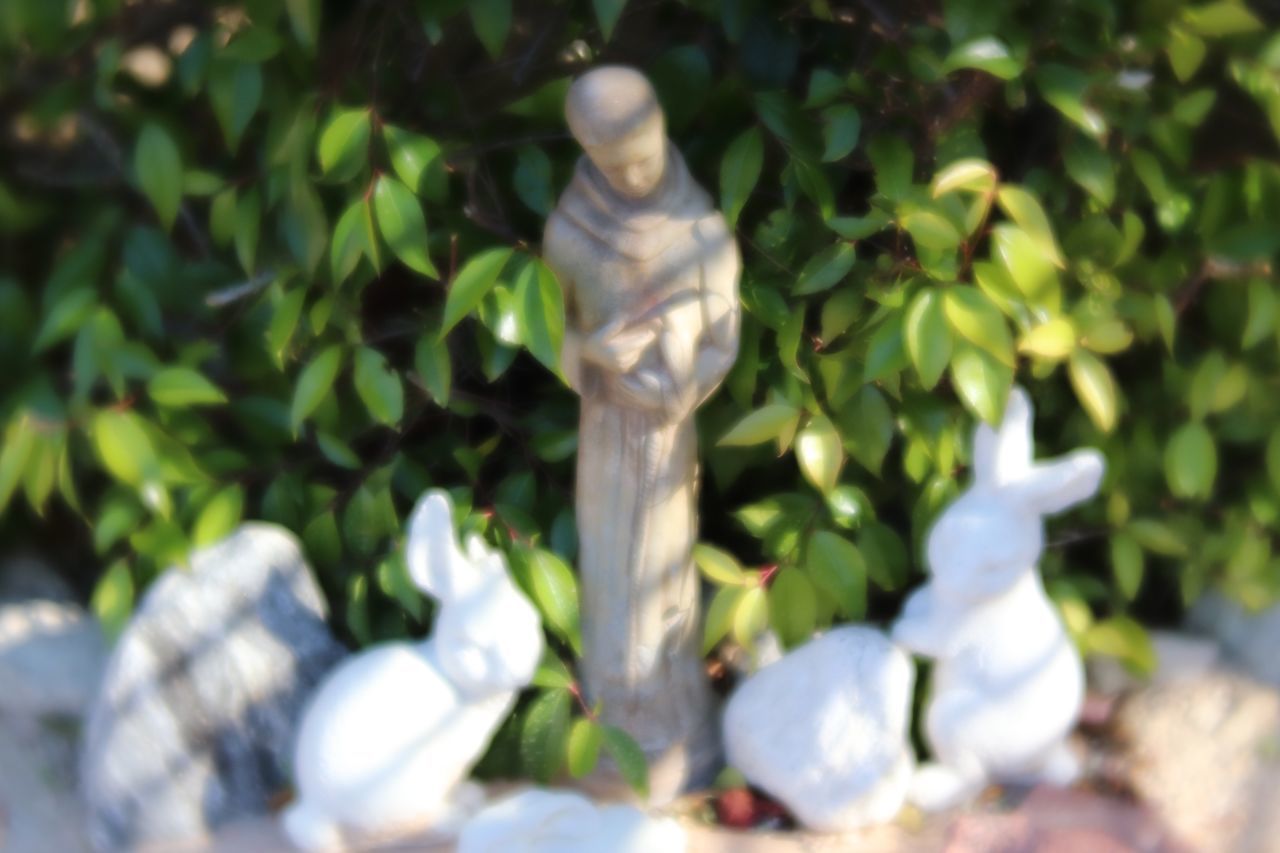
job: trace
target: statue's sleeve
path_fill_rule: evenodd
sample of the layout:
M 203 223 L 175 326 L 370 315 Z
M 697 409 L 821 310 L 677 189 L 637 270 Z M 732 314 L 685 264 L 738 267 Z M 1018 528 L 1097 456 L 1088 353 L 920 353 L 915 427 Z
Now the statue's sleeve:
M 740 307 L 738 287 L 741 270 L 741 258 L 737 244 L 722 218 L 718 217 L 700 236 L 706 243 L 706 261 L 703 272 L 701 308 L 703 313 L 703 334 L 700 340 L 695 372 L 697 387 L 695 405 L 700 405 L 719 385 L 733 365 L 738 352 L 740 329 Z
M 582 394 L 582 362 L 581 351 L 582 337 L 580 332 L 571 262 L 574 237 L 569 226 L 558 213 L 553 212 L 548 220 L 544 231 L 543 248 L 543 260 L 556 276 L 562 291 L 565 309 L 566 325 L 561 351 L 561 369 L 569 386 L 578 393 Z

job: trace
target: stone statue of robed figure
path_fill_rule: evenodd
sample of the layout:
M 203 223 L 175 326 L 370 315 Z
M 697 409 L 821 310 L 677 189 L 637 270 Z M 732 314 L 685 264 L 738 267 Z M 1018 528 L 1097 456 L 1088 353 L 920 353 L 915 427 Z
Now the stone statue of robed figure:
M 565 107 L 570 130 L 585 152 L 546 226 L 543 255 L 564 289 L 568 322 L 562 354 L 563 374 L 582 399 L 575 504 L 580 542 L 584 686 L 590 701 L 601 703 L 604 719 L 635 736 L 649 759 L 653 798 L 667 799 L 691 782 L 703 782 L 719 757 L 713 705 L 700 654 L 699 580 L 690 555 L 697 529 L 698 464 L 693 411 L 716 389 L 736 358 L 739 333 L 738 281 L 742 262 L 733 235 L 666 135 L 665 119 L 652 85 L 630 67 L 604 66 L 582 75 L 570 89 Z

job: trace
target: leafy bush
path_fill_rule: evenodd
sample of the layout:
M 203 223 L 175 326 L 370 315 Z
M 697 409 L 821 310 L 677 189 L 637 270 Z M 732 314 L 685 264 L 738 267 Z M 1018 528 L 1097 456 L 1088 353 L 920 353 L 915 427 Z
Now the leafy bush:
M 1042 455 L 1097 444 L 1111 461 L 1103 497 L 1055 527 L 1043 573 L 1083 649 L 1150 665 L 1142 623 L 1170 619 L 1210 585 L 1257 607 L 1276 598 L 1280 561 L 1271 551 L 1280 509 L 1279 299 L 1272 266 L 1280 245 L 1280 38 L 1241 1 L 1084 0 L 1050 3 L 691 0 L 515 3 L 510 0 L 230 0 L 226 3 L 12 0 L 0 5 L 0 98 L 6 167 L 0 185 L 1 531 L 6 540 L 56 542 L 96 564 L 94 608 L 115 627 L 156 572 L 253 517 L 298 531 L 349 637 L 360 644 L 424 631 L 431 615 L 406 578 L 398 547 L 406 509 L 428 484 L 453 485 L 468 524 L 500 544 L 545 616 L 555 651 L 538 677 L 543 690 L 503 732 L 488 769 L 550 777 L 564 762 L 584 773 L 604 746 L 643 784 L 626 734 L 572 718 L 577 627 L 572 496 L 576 403 L 554 371 L 565 318 L 557 284 L 536 255 L 542 224 L 579 152 L 562 125 L 561 104 L 570 76 L 598 60 L 631 62 L 650 73 L 667 108 L 671 133 L 736 227 L 745 258 L 742 353 L 723 390 L 699 413 L 705 462 L 701 567 L 709 580 L 706 650 L 730 636 L 745 647 L 768 624 L 790 645 L 836 619 L 887 618 L 922 572 L 918 545 L 930 519 L 964 479 L 974 419 L 997 419 L 1015 377 L 1036 399 Z

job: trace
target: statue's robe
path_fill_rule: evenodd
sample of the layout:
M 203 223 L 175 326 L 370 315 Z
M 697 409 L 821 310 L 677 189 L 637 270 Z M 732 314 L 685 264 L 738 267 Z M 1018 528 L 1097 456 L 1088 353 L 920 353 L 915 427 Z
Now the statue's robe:
M 699 580 L 690 555 L 697 531 L 698 462 L 693 411 L 719 384 L 737 356 L 740 256 L 731 232 L 704 190 L 693 181 L 680 154 L 670 144 L 661 185 L 645 199 L 636 202 L 617 194 L 585 155 L 547 224 L 543 254 L 564 287 L 570 329 L 585 338 L 606 328 L 651 327 L 658 337 L 633 371 L 621 377 L 579 360 L 565 347 L 564 372 L 581 397 L 576 496 L 584 649 L 584 684 L 590 700 L 602 702 L 604 719 L 631 732 L 653 762 L 665 762 L 682 783 L 703 775 L 717 759 L 714 712 L 700 652 Z M 660 389 L 662 405 L 654 410 L 636 406 L 619 394 L 619 383 L 645 381 Z

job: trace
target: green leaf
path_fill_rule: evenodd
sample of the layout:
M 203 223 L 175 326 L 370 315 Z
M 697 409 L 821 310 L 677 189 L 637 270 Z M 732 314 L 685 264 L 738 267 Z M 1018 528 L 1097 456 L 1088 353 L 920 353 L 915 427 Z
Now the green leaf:
M 823 162 L 831 162 L 841 160 L 854 150 L 859 139 L 861 128 L 861 118 L 857 109 L 851 105 L 837 105 L 823 110 L 824 127 L 823 131 L 824 145 Z
M 1167 523 L 1154 519 L 1135 519 L 1128 524 L 1127 530 L 1143 548 L 1157 554 L 1177 558 L 1185 558 L 1189 552 L 1189 547 L 1180 532 Z
M 512 253 L 511 248 L 492 248 L 475 255 L 465 263 L 450 286 L 446 302 L 440 335 L 444 336 L 477 306 L 497 281 Z
M 713 546 L 698 542 L 693 548 L 692 555 L 696 565 L 705 577 L 715 583 L 723 586 L 730 585 L 742 586 L 748 582 L 748 577 L 737 560 L 729 553 Z
M 165 129 L 156 124 L 148 124 L 140 133 L 134 154 L 134 169 L 143 192 L 154 207 L 163 227 L 169 231 L 176 220 L 182 198 L 183 165 L 180 153 L 173 139 Z
M 511 27 L 512 11 L 512 0 L 471 0 L 466 4 L 470 14 L 473 30 L 491 58 L 496 59 L 501 56 Z
M 1067 144 L 1063 150 L 1063 160 L 1068 176 L 1105 206 L 1110 206 L 1115 199 L 1115 171 L 1114 164 L 1105 150 L 1093 141 L 1080 136 Z
M 1112 575 L 1117 588 L 1125 601 L 1133 601 L 1141 585 L 1144 569 L 1143 550 L 1134 537 L 1122 532 L 1112 535 L 1109 544 Z
M 33 345 L 33 351 L 39 353 L 71 336 L 86 322 L 95 309 L 98 296 L 92 288 L 86 287 L 71 290 L 62 294 L 49 310 L 36 335 Z
M 1117 415 L 1117 393 L 1111 373 L 1105 364 L 1095 356 L 1083 350 L 1076 350 L 1069 360 L 1069 372 L 1071 383 L 1078 397 L 1096 426 L 1104 432 L 1110 432 L 1115 426 Z
M 514 190 L 521 201 L 533 211 L 545 217 L 550 213 L 554 202 L 552 187 L 552 167 L 551 160 L 541 148 L 531 145 L 524 145 L 517 150 L 517 161 L 513 177 Z
M 895 201 L 903 199 L 911 188 L 914 165 L 914 157 L 911 147 L 906 145 L 900 138 L 886 135 L 873 138 L 866 146 L 867 153 L 874 169 L 877 191 L 886 198 Z
M 236 62 L 219 62 L 214 65 L 209 77 L 209 93 L 214 113 L 223 132 L 228 148 L 234 152 L 260 104 L 263 88 L 262 72 L 259 65 Z
M 396 174 L 412 192 L 425 194 L 430 198 L 437 194 L 432 192 L 430 186 L 434 180 L 442 184 L 446 177 L 443 168 L 443 153 L 440 145 L 433 139 L 390 125 L 384 125 L 382 131 L 388 150 L 392 166 Z
M 957 347 L 951 361 L 951 376 L 953 384 L 966 408 L 986 422 L 994 425 L 1000 422 L 1013 378 L 1013 372 L 1011 367 L 999 361 L 987 351 L 966 344 Z
M 844 279 L 855 263 L 856 254 L 852 245 L 846 242 L 838 242 L 810 258 L 801 271 L 793 292 L 797 296 L 808 295 L 829 289 Z
M 451 390 L 452 371 L 451 360 L 447 342 L 434 334 L 428 334 L 420 338 L 415 350 L 414 366 L 416 371 L 432 398 L 442 407 L 448 407 Z
M 605 724 L 602 728 L 603 743 L 605 750 L 615 762 L 623 778 L 636 794 L 643 800 L 647 800 L 649 792 L 649 775 L 647 762 L 644 753 L 632 737 L 622 729 Z
M 1179 82 L 1184 83 L 1188 82 L 1201 65 L 1207 51 L 1205 43 L 1201 38 L 1182 26 L 1172 25 L 1169 30 L 1169 38 L 1165 46 L 1172 69 Z
M 1273 432 L 1266 446 L 1265 459 L 1267 471 L 1273 488 L 1280 493 L 1280 430 Z
M 934 250 L 952 250 L 963 241 L 963 234 L 947 219 L 932 210 L 916 209 L 905 215 L 900 221 L 900 226 L 910 234 L 918 247 Z
M 388 175 L 382 175 L 378 180 L 374 193 L 374 206 L 379 232 L 393 252 L 406 266 L 430 278 L 438 278 L 439 274 L 428 254 L 427 227 L 420 203 L 411 191 L 403 183 Z
M 599 724 L 589 718 L 580 718 L 574 721 L 569 733 L 567 745 L 567 760 L 569 773 L 573 779 L 580 779 L 588 775 L 596 768 L 600 751 L 604 740 L 603 732 Z
M 808 481 L 824 494 L 830 493 L 836 486 L 845 460 L 845 454 L 840 435 L 830 420 L 824 415 L 814 415 L 795 439 L 795 450 L 802 472 Z
M 566 321 L 563 296 L 559 283 L 551 269 L 540 258 L 530 258 L 517 277 L 515 285 L 515 304 L 520 336 L 531 353 L 543 364 L 554 372 L 560 373 L 560 357 Z
M 897 533 L 890 526 L 874 521 L 867 521 L 859 531 L 858 546 L 860 553 L 863 557 L 870 578 L 877 586 L 885 590 L 894 590 L 902 587 L 908 581 L 909 567 L 907 551 Z
M 574 683 L 573 675 L 565 664 L 551 648 L 544 648 L 543 654 L 532 681 L 532 685 L 538 687 L 564 689 L 570 688 Z
M 905 319 L 904 334 L 907 350 L 926 390 L 931 390 L 937 383 L 950 361 L 953 343 L 952 335 L 945 313 L 942 294 L 934 288 L 927 288 L 920 291 L 910 304 Z
M 1217 450 L 1211 433 L 1202 423 L 1195 421 L 1183 425 L 1172 436 L 1166 447 L 1164 457 L 1164 470 L 1171 492 L 1177 497 L 1207 499 L 1212 493 L 1217 473 Z
M 290 424 L 293 431 L 297 435 L 303 421 L 318 407 L 331 390 L 342 364 L 343 349 L 341 345 L 334 344 L 327 347 L 314 357 L 300 373 L 294 391 L 290 411 Z
M 1099 138 L 1105 135 L 1107 128 L 1105 120 L 1097 110 L 1086 104 L 1086 96 L 1090 81 L 1083 72 L 1075 68 L 1047 62 L 1040 67 L 1036 75 L 1036 82 L 1044 99 L 1064 116 L 1091 136 Z
M 371 240 L 372 232 L 370 225 L 372 218 L 372 211 L 368 202 L 363 199 L 357 199 L 342 214 L 335 227 L 330 246 L 330 262 L 331 274 L 334 284 L 341 285 L 356 268 L 362 256 L 374 257 L 376 249 Z
M 369 608 L 368 583 L 367 577 L 361 573 L 351 576 L 347 586 L 347 601 L 345 613 L 345 619 L 348 629 L 359 644 L 366 645 L 372 642 Z
M 756 645 L 756 638 L 769 627 L 769 614 L 766 590 L 757 584 L 745 589 L 737 600 L 732 621 L 732 634 L 735 641 L 749 652 L 754 652 Z
M 616 25 L 624 10 L 627 0 L 592 0 L 592 6 L 605 43 L 610 41 Z
M 763 166 L 763 139 L 759 127 L 751 127 L 732 142 L 726 152 L 720 166 L 721 205 L 730 228 L 736 226 L 739 215 L 757 182 Z
M 1075 350 L 1077 339 L 1076 331 L 1070 319 L 1063 317 L 1058 317 L 1037 325 L 1026 332 L 1018 343 L 1018 351 L 1034 356 L 1054 360 L 1059 360 L 1067 357 Z
M 336 111 L 321 133 L 317 147 L 317 156 L 323 173 L 328 177 L 338 180 L 346 180 L 358 173 L 368 161 L 368 146 L 371 129 L 370 111 L 366 108 Z
M 1183 21 L 1192 32 L 1208 38 L 1213 38 L 1250 33 L 1263 29 L 1264 25 L 1242 0 L 1219 0 L 1204 5 L 1184 9 L 1182 15 Z
M 236 206 L 236 218 L 233 237 L 237 257 L 246 273 L 254 273 L 257 249 L 261 228 L 261 205 L 258 191 L 254 188 L 240 198 Z
M 1060 287 L 1056 267 L 1037 242 L 1021 228 L 1001 222 L 992 229 L 996 254 L 1017 290 L 1029 299 L 1056 310 L 1061 300 Z
M 139 488 L 159 477 L 160 466 L 154 446 L 144 422 L 134 411 L 100 410 L 93 419 L 92 437 L 97 455 L 109 473 L 125 484 Z
M 390 366 L 383 355 L 370 347 L 363 346 L 356 350 L 353 375 L 356 392 L 373 418 L 381 423 L 394 427 L 403 418 L 404 406 L 404 393 L 400 377 Z
M 90 608 L 108 638 L 116 638 L 127 624 L 132 614 L 134 602 L 134 584 L 128 564 L 122 560 L 118 560 L 109 567 L 95 586 L 90 602 Z
M 572 697 L 567 690 L 549 690 L 541 693 L 530 705 L 521 726 L 520 749 L 521 761 L 525 771 L 537 781 L 543 784 L 549 783 L 563 765 L 566 755 L 566 747 L 569 731 L 571 704 Z
M 148 381 L 148 393 L 155 402 L 161 406 L 182 408 L 189 406 L 212 405 L 226 402 L 227 397 L 221 390 L 196 370 L 188 367 L 169 367 L 158 372 Z
M 268 351 L 277 367 L 282 369 L 284 362 L 284 355 L 297 327 L 306 299 L 306 289 L 301 286 L 286 293 L 276 306 L 266 333 Z
M 36 439 L 36 431 L 27 415 L 23 414 L 12 418 L 5 430 L 3 446 L 0 446 L 0 513 L 2 513 L 22 479 Z
M 810 536 L 806 552 L 806 568 L 818 588 L 832 597 L 841 613 L 848 618 L 856 620 L 864 617 L 866 605 L 866 586 L 867 572 L 864 558 L 855 545 L 840 535 L 829 531 L 817 531 Z
M 993 356 L 1004 365 L 1011 367 L 1015 366 L 1012 338 L 1003 315 L 998 307 L 981 290 L 969 285 L 953 285 L 945 291 L 944 312 L 951 328 L 961 336 Z
M 743 586 L 723 586 L 716 591 L 707 610 L 704 621 L 702 653 L 706 655 L 729 633 L 740 598 L 746 593 L 747 588 Z
M 772 440 L 797 422 L 800 414 L 796 408 L 788 404 L 774 402 L 744 416 L 717 442 L 717 446 L 748 446 L 763 443 Z
M 841 433 L 852 456 L 870 471 L 878 476 L 885 456 L 892 442 L 895 431 L 894 416 L 882 393 L 873 385 L 867 384 L 857 391 L 850 404 L 840 412 L 839 423 Z
M 799 569 L 789 568 L 781 571 L 775 576 L 769 591 L 769 618 L 770 624 L 786 649 L 805 643 L 811 638 L 816 626 L 817 604 L 814 588 L 807 575 Z
M 835 214 L 835 200 L 833 188 L 828 178 L 819 165 L 803 156 L 794 153 L 790 162 L 791 170 L 802 193 L 816 204 L 823 221 L 830 219 Z
M 1010 80 L 1020 75 L 1023 69 L 1023 63 L 1013 57 L 1004 43 L 993 36 L 985 36 L 967 42 L 953 49 L 944 61 L 943 68 L 948 73 L 965 67 L 983 71 L 1003 80 Z
M 1015 185 L 1005 184 L 999 190 L 997 196 L 998 203 L 1005 212 L 1034 242 L 1046 258 L 1060 268 L 1064 268 L 1065 264 L 1046 214 L 1037 199 L 1024 189 Z
M 978 193 L 989 193 L 995 186 L 997 178 L 996 170 L 989 162 L 976 158 L 967 158 L 953 162 L 936 174 L 931 185 L 931 195 L 934 199 L 954 191 L 964 191 Z
M 222 489 L 213 496 L 200 512 L 192 534 L 192 544 L 198 548 L 215 543 L 232 533 L 241 520 L 244 503 L 244 491 L 241 486 L 233 485 Z
M 317 43 L 322 12 L 322 0 L 285 0 L 285 4 L 293 31 L 299 43 L 309 51 L 313 51 Z
M 1090 654 L 1098 654 L 1119 659 L 1139 674 L 1149 674 L 1155 670 L 1157 663 L 1156 653 L 1146 632 L 1139 624 L 1126 617 L 1114 617 L 1105 621 L 1094 623 L 1087 631 L 1084 638 L 1085 649 Z
M 569 566 L 557 555 L 544 549 L 536 548 L 531 551 L 529 561 L 530 577 L 534 599 L 549 625 L 564 639 L 568 642 L 577 654 L 581 655 L 581 645 L 578 591 L 576 580 Z

